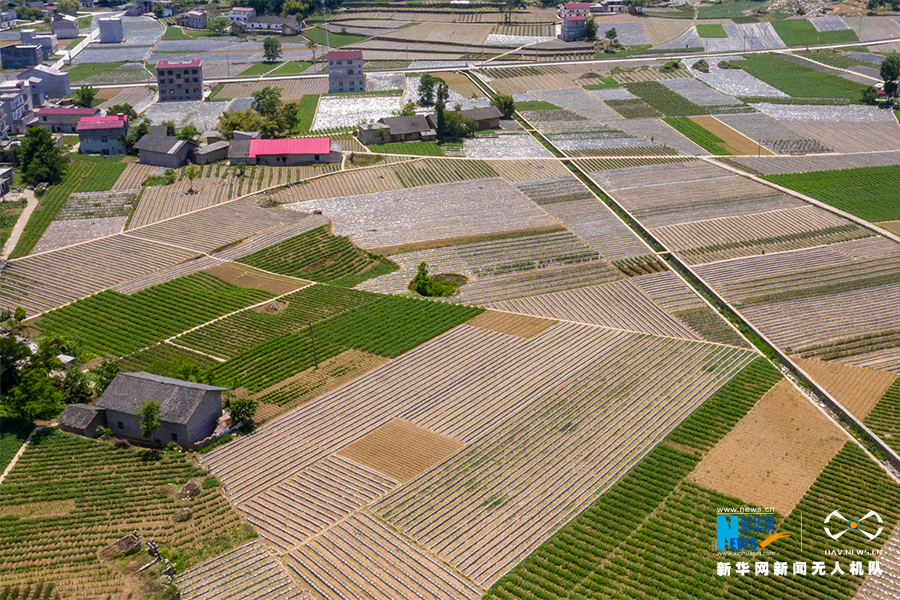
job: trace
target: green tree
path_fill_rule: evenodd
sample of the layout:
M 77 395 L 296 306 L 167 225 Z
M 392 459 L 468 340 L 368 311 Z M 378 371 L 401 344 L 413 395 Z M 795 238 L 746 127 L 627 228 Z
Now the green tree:
M 28 346 L 24 343 L 19 341 L 13 336 L 4 336 L 0 338 L 0 396 L 18 385 L 20 378 L 20 366 L 30 363 L 31 352 Z
M 107 115 L 112 115 L 123 114 L 128 116 L 128 120 L 132 122 L 138 118 L 138 114 L 131 105 L 127 103 L 112 105 L 107 110 Z
M 18 18 L 27 21 L 36 21 L 42 19 L 43 13 L 40 9 L 28 6 L 21 2 L 15 9 Z
M 5 411 L 11 416 L 32 419 L 47 419 L 57 417 L 64 407 L 63 396 L 53 380 L 41 368 L 28 368 L 22 372 L 18 385 L 7 393 L 4 399 Z
M 185 169 L 184 174 L 189 180 L 190 184 L 190 188 L 188 193 L 194 193 L 193 184 L 194 180 L 200 175 L 196 166 L 192 166 Z
M 512 96 L 507 94 L 497 94 L 492 99 L 491 104 L 499 109 L 505 118 L 510 118 L 515 111 L 515 102 Z
M 161 124 L 167 127 L 166 135 L 174 138 L 177 134 L 177 129 L 174 121 L 170 120 L 169 121 L 165 121 Z
M 150 440 L 155 444 L 155 434 L 160 426 L 160 420 L 162 413 L 160 404 L 154 401 L 140 400 L 140 408 L 137 415 L 140 420 L 140 424 L 142 435 Z
M 246 163 L 241 162 L 236 165 L 239 177 L 244 177 L 247 167 Z
M 31 356 L 31 365 L 36 368 L 39 368 L 49 375 L 63 366 L 61 360 L 57 357 L 60 353 L 57 340 L 49 335 L 38 339 L 38 351 Z
M 74 91 L 72 95 L 73 100 L 76 106 L 82 108 L 91 108 L 98 90 L 89 85 L 87 86 L 83 86 Z
M 615 27 L 613 27 L 605 32 L 605 38 L 611 41 L 615 41 L 617 38 L 617 31 Z
M 101 396 L 112 382 L 116 376 L 120 371 L 120 365 L 117 359 L 109 359 L 104 361 L 90 372 L 94 375 L 94 392 L 97 397 Z
M 135 154 L 134 146 L 143 136 L 149 134 L 149 121 L 145 118 L 141 123 L 129 130 L 127 134 L 124 133 L 120 134 L 120 141 L 126 149 L 126 154 Z
M 249 396 L 241 398 L 235 398 L 230 393 L 226 396 L 225 403 L 225 409 L 229 412 L 230 418 L 229 422 L 231 426 L 241 423 L 247 424 L 252 423 L 258 404 L 256 400 Z
M 263 138 L 273 138 L 278 132 L 278 125 L 274 120 L 263 116 L 251 109 L 245 110 L 233 110 L 226 113 L 220 118 L 219 127 L 223 135 L 227 139 L 233 139 L 233 131 L 260 131 Z
M 585 38 L 588 40 L 592 40 L 596 39 L 596 35 L 598 26 L 593 16 L 587 16 L 585 19 Z
M 445 104 L 443 101 L 438 101 L 435 107 L 436 123 L 436 136 L 439 141 L 444 141 L 447 136 L 447 128 Z
M 288 103 L 281 106 L 277 116 L 277 121 L 280 129 L 284 132 L 289 132 L 294 129 L 298 122 L 298 117 L 299 105 L 296 103 Z
M 409 101 L 398 113 L 399 116 L 412 116 L 416 115 L 414 102 Z
M 280 40 L 274 37 L 266 37 L 263 42 L 264 58 L 264 62 L 275 62 L 281 59 L 282 53 L 282 46 Z
M 268 117 L 272 117 L 276 116 L 281 105 L 280 97 L 283 89 L 268 86 L 251 94 L 253 98 L 252 109 L 261 115 Z
M 66 15 L 75 16 L 78 11 L 81 7 L 80 3 L 76 0 L 59 0 L 56 4 L 57 11 L 61 13 Z
M 311 50 L 313 53 L 313 63 L 317 62 L 316 61 L 316 53 L 317 43 L 313 40 L 309 39 L 306 44 L 307 48 Z
M 40 127 L 29 127 L 26 131 L 23 142 L 21 155 L 22 165 L 21 172 L 24 180 L 28 183 L 33 185 L 43 182 L 55 183 L 61 181 L 67 170 L 67 164 L 60 149 L 54 143 L 50 132 Z
M 197 142 L 201 136 L 201 132 L 192 124 L 187 124 L 181 128 L 177 136 L 178 139 L 188 141 Z
M 229 22 L 227 18 L 223 16 L 216 16 L 208 19 L 207 24 L 207 30 L 213 32 L 217 35 L 221 36 L 229 25 Z
M 152 7 L 152 11 L 156 18 L 159 19 L 163 17 L 164 12 L 164 8 L 161 3 L 156 2 Z
M 80 403 L 89 403 L 92 393 L 87 377 L 76 365 L 66 370 L 65 375 L 59 383 L 59 388 L 62 394 L 62 399 L 65 404 Z
M 880 75 L 885 83 L 885 92 L 889 94 L 893 98 L 896 93 L 896 86 L 891 86 L 890 91 L 887 84 L 895 82 L 900 78 L 900 56 L 893 55 L 888 57 L 881 63 L 880 70 Z
M 419 95 L 419 104 L 422 106 L 429 106 L 433 105 L 435 101 L 434 96 L 435 87 L 439 79 L 430 74 L 425 73 L 421 75 L 417 91 Z
M 300 0 L 286 0 L 282 6 L 281 15 L 284 16 L 288 16 L 297 15 L 299 20 L 308 15 L 310 8 L 309 4 Z
M 861 102 L 867 104 L 876 104 L 878 97 L 878 90 L 872 86 L 866 86 L 861 93 Z
M 426 262 L 422 262 L 418 265 L 417 272 L 410 285 L 410 289 L 422 295 L 427 295 L 429 286 L 433 283 L 433 278 L 429 275 Z

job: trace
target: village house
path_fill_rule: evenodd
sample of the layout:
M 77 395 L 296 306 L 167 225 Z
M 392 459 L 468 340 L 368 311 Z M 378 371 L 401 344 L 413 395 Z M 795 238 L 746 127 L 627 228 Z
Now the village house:
M 91 438 L 96 437 L 97 427 L 107 427 L 105 410 L 92 405 L 80 404 L 71 404 L 66 406 L 63 412 L 57 420 L 61 430 L 67 432 Z
M 195 143 L 169 136 L 149 134 L 142 137 L 133 147 L 139 151 L 139 161 L 145 164 L 173 168 L 177 168 L 185 164 L 196 147 Z
M 199 30 L 203 30 L 207 28 L 208 18 L 207 13 L 201 9 L 195 9 L 179 15 L 176 19 L 176 24 L 181 27 Z
M 309 138 L 307 139 L 268 139 L 232 140 L 228 152 L 228 158 L 231 165 L 241 163 L 258 165 L 279 166 L 286 166 L 325 163 L 339 163 L 343 157 L 340 146 L 331 142 L 329 138 Z
M 592 14 L 623 12 L 627 9 L 627 4 L 625 0 L 602 0 L 602 2 L 593 4 L 590 5 Z
M 496 106 L 492 106 L 464 110 L 460 111 L 463 118 L 475 121 L 479 130 L 492 129 L 500 128 L 500 120 L 503 116 L 501 111 Z
M 27 45 L 40 45 L 42 53 L 42 60 L 48 60 L 50 56 L 58 51 L 58 44 L 57 35 L 50 33 L 39 33 L 35 30 L 29 29 L 20 31 L 22 44 Z
M 40 85 L 43 94 L 46 98 L 57 99 L 67 98 L 71 95 L 71 91 L 68 73 L 46 65 L 41 64 L 30 69 L 26 70 L 19 74 L 19 79 L 27 79 L 33 83 L 35 79 L 40 80 Z
M 360 125 L 357 131 L 357 137 L 363 145 L 380 144 L 413 141 L 432 141 L 436 139 L 435 122 L 433 116 L 411 115 L 413 116 L 384 117 L 373 123 L 368 123 Z
M 228 152 L 230 145 L 230 141 L 215 141 L 195 150 L 193 154 L 192 163 L 199 165 L 204 165 L 227 159 Z
M 30 83 L 26 80 L 11 80 L 0 83 L 0 105 L 4 122 L 3 131 L 12 134 L 23 134 L 27 127 L 37 122 L 33 109 L 33 102 Z
M 0 29 L 8 29 L 16 26 L 17 15 L 15 9 L 9 9 L 11 10 L 0 11 Z
M 249 19 L 256 16 L 256 12 L 254 8 L 240 7 L 233 7 L 230 13 L 228 14 L 229 24 L 239 23 L 246 24 Z
M 569 2 L 562 5 L 559 9 L 558 13 L 561 18 L 564 18 L 570 16 L 588 16 L 591 11 L 591 7 L 590 3 L 584 2 Z
M 40 45 L 34 44 L 15 44 L 4 46 L 0 49 L 0 61 L 3 69 L 27 69 L 35 66 L 39 64 L 43 61 L 43 51 Z
M 112 155 L 125 154 L 125 148 L 120 139 L 120 135 L 128 132 L 128 115 L 114 115 L 103 117 L 85 117 L 80 120 L 77 127 L 80 143 L 80 152 L 84 154 L 91 154 Z
M 78 18 L 67 15 L 58 14 L 53 17 L 51 25 L 51 31 L 59 39 L 73 39 L 79 36 Z
M 287 36 L 297 35 L 303 27 L 297 20 L 296 16 L 291 15 L 286 17 L 274 16 L 257 16 L 249 17 L 245 22 L 237 21 L 231 23 L 231 33 L 234 35 L 239 35 L 246 32 L 254 32 L 259 31 L 267 33 L 274 32 Z
M 142 431 L 138 415 L 142 401 L 152 401 L 161 404 L 160 426 L 154 437 L 165 443 L 174 442 L 186 447 L 207 437 L 214 431 L 218 420 L 223 414 L 221 394 L 228 389 L 154 375 L 144 372 L 118 373 L 98 401 L 96 407 L 104 410 L 108 426 L 115 435 L 136 440 L 147 441 Z
M 563 19 L 559 37 L 564 41 L 577 41 L 583 39 L 585 36 L 585 16 L 566 16 Z
M 46 107 L 38 110 L 36 114 L 38 119 L 35 124 L 54 133 L 76 133 L 78 124 L 82 118 L 98 117 L 100 110 L 96 108 L 54 107 Z
M 363 56 L 361 50 L 346 50 L 342 51 L 332 51 L 328 53 L 329 93 L 352 92 L 358 92 L 365 91 L 365 76 L 363 68 Z
M 159 101 L 202 100 L 204 88 L 203 83 L 202 62 L 199 58 L 186 62 L 179 62 L 159 61 L 156 66 Z
M 101 43 L 120 43 L 124 41 L 124 31 L 121 16 L 115 17 L 99 18 L 100 40 Z

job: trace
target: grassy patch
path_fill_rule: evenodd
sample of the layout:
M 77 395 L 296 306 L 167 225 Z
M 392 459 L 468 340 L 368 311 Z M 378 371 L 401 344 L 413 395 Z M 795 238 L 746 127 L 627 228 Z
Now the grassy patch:
M 891 165 L 838 170 L 771 175 L 764 176 L 764 179 L 802 193 L 871 222 L 900 220 L 900 180 L 896 166 Z
M 845 30 L 818 32 L 811 22 L 805 19 L 790 19 L 786 20 L 775 21 L 771 24 L 787 46 L 798 46 L 857 42 L 858 38 L 855 32 L 849 29 Z
M 273 75 L 280 75 L 297 74 L 301 73 L 311 66 L 311 63 L 306 61 L 290 61 L 285 63 L 272 72 Z
M 87 78 L 96 75 L 107 73 L 121 67 L 126 62 L 114 62 L 110 63 L 89 63 L 76 65 L 67 70 L 69 74 L 71 82 L 76 82 Z
M 651 48 L 651 45 L 640 45 L 624 46 L 614 52 L 606 52 L 602 51 L 596 52 L 594 58 L 598 60 L 609 59 L 614 59 L 626 56 L 629 56 L 642 53 Z
M 333 48 L 341 47 L 368 39 L 367 37 L 332 32 L 328 32 L 328 44 Z M 318 28 L 310 28 L 302 30 L 302 35 L 308 39 L 314 41 L 321 46 L 326 46 L 326 34 L 325 30 Z
M 589 80 L 597 82 L 583 86 L 585 90 L 594 90 L 616 88 L 621 86 L 614 78 L 600 76 Z
M 22 211 L 26 205 L 25 200 L 11 202 L 6 202 L 1 205 L 0 212 L 0 249 L 4 246 L 12 231 Z
M 702 19 L 723 18 L 742 17 L 745 10 L 754 10 L 759 8 L 765 3 L 761 1 L 744 0 L 740 1 L 726 1 L 728 0 L 714 4 L 698 6 L 698 18 Z
M 308 133 L 314 121 L 319 99 L 319 95 L 304 95 L 298 104 L 297 120 L 297 124 L 294 129 L 294 133 Z
M 216 33 L 204 30 L 195 31 L 193 30 L 184 30 L 178 27 L 172 26 L 168 26 L 161 39 L 169 41 L 178 40 L 187 40 L 210 36 Z
M 645 81 L 647 82 L 628 83 L 624 86 L 628 91 L 638 96 L 649 105 L 664 115 L 669 116 L 703 115 L 708 114 L 708 109 L 695 104 L 656 81 Z
M 191 375 L 213 367 L 217 364 L 215 360 L 199 353 L 193 352 L 165 343 L 160 343 L 120 359 L 120 367 L 123 372 L 131 372 L 144 371 L 158 375 L 183 379 L 189 379 Z
M 92 24 L 93 18 L 92 16 L 84 16 L 78 18 L 78 26 L 80 30 L 84 29 L 85 30 L 89 28 Z
M 633 118 L 657 118 L 663 115 L 641 99 L 636 97 L 635 99 L 617 100 L 610 100 L 604 101 L 608 106 L 617 112 L 626 119 Z
M 4 471 L 20 448 L 31 431 L 34 427 L 33 423 L 26 419 L 13 418 L 0 415 L 0 474 Z
M 798 53 L 799 55 L 824 64 L 838 68 L 849 69 L 856 67 L 865 67 L 877 70 L 879 66 L 862 61 L 832 50 L 815 50 L 811 51 Z
M 728 38 L 727 34 L 724 29 L 723 25 L 719 24 L 699 24 L 696 26 L 699 36 L 702 38 Z
M 715 155 L 729 155 L 732 154 L 725 149 L 725 141 L 720 138 L 687 117 L 675 117 L 673 118 L 665 118 L 665 122 L 705 150 Z
M 392 143 L 380 145 L 370 145 L 369 148 L 372 152 L 387 154 L 401 154 L 423 156 L 444 156 L 444 151 L 436 142 L 430 141 L 412 141 L 414 142 L 396 143 Z
M 274 69 L 278 63 L 272 63 L 260 62 L 252 65 L 240 73 L 239 76 L 258 76 L 263 75 Z
M 745 60 L 737 62 L 743 69 L 755 77 L 795 98 L 843 98 L 856 101 L 866 86 L 829 73 L 823 73 L 772 54 L 748 54 Z
M 520 112 L 525 111 L 550 110 L 561 110 L 561 108 L 551 103 L 544 101 L 528 101 L 524 102 L 516 102 L 516 110 Z

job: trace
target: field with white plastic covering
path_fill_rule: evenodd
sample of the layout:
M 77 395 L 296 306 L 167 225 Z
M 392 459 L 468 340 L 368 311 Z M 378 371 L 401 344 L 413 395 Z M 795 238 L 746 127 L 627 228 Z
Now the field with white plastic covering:
M 717 115 L 718 119 L 749 138 L 758 142 L 763 146 L 780 154 L 798 154 L 831 152 L 829 148 L 812 139 L 803 136 L 792 129 L 783 125 L 766 115 L 759 113 L 744 113 L 746 114 L 722 115 Z
M 471 182 L 444 184 L 354 196 L 317 199 L 285 206 L 305 212 L 321 211 L 332 220 L 334 234 L 349 235 L 356 245 L 366 248 L 376 248 L 472 235 L 495 233 L 556 225 L 553 220 L 510 185 L 502 180 L 497 178 Z
M 667 147 L 677 151 L 682 154 L 694 156 L 708 155 L 709 153 L 660 119 L 628 119 L 616 123 L 616 127 L 629 135 Z
M 736 57 L 708 57 L 706 60 L 710 68 L 708 73 L 690 68 L 691 75 L 707 83 L 716 89 L 730 96 L 755 97 L 789 97 L 785 93 L 754 77 L 741 69 L 718 69 L 718 63 L 725 60 L 733 61 Z M 691 68 L 698 59 L 685 59 L 684 64 Z
M 402 107 L 400 94 L 387 96 L 324 96 L 320 99 L 311 130 L 317 130 L 353 126 L 391 116 Z
M 44 234 L 32 250 L 31 254 L 35 254 L 48 251 L 114 234 L 122 230 L 127 217 L 100 217 L 79 219 L 57 220 L 52 221 Z
M 838 16 L 826 16 L 824 17 L 817 17 L 809 18 L 808 20 L 818 32 L 833 31 L 837 31 L 849 29 L 848 25 Z
M 502 134 L 495 137 L 477 137 L 464 140 L 463 145 L 463 150 L 467 158 L 548 158 L 554 156 L 529 134 L 523 132 L 514 134 Z
M 474 98 L 464 96 L 448 84 L 448 89 L 449 95 L 446 105 L 452 109 L 457 103 L 461 106 L 463 110 L 474 108 L 490 106 L 490 99 L 483 97 L 479 92 L 478 97 Z M 417 103 L 419 98 L 418 89 L 420 77 L 416 76 L 406 77 L 406 85 L 401 104 L 405 105 L 409 102 Z M 421 111 L 422 112 L 433 112 L 433 106 Z M 440 77 L 442 73 L 437 73 L 436 76 Z
M 872 166 L 886 166 L 900 163 L 900 151 L 879 153 L 864 153 L 848 155 L 817 156 L 773 157 L 741 157 L 728 160 L 739 165 L 763 174 L 791 173 L 853 168 Z
M 742 102 L 731 96 L 722 93 L 704 84 L 699 80 L 691 78 L 681 78 L 660 81 L 661 84 L 697 105 L 706 106 L 741 105 Z
M 202 100 L 187 100 L 182 101 L 158 102 L 151 106 L 142 116 L 148 119 L 154 124 L 161 124 L 167 121 L 173 121 L 178 128 L 188 123 L 201 106 L 205 104 Z M 218 105 L 223 103 L 209 103 Z
M 600 101 L 594 96 L 581 88 L 567 88 L 563 89 L 543 89 L 530 91 L 529 93 L 543 100 L 584 117 L 601 123 L 621 120 L 621 116 Z

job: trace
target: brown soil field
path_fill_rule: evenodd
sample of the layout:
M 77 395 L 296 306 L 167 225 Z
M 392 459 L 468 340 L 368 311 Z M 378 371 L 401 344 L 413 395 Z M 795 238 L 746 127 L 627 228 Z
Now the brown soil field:
M 689 118 L 723 140 L 728 151 L 739 155 L 775 155 L 775 153 L 761 146 L 755 141 L 734 129 L 712 116 L 697 116 Z
M 830 394 L 856 417 L 862 421 L 898 376 L 890 372 L 834 362 L 826 362 L 814 359 L 804 359 L 797 356 L 792 358 L 795 362 Z
M 467 77 L 463 73 L 445 72 L 432 73 L 432 76 L 439 77 L 445 81 L 450 89 L 457 92 L 467 98 L 472 98 L 474 93 L 476 97 L 483 97 L 484 95 L 478 87 Z
M 106 88 L 97 90 L 96 99 L 106 100 L 110 100 L 123 91 L 123 88 Z
M 487 310 L 466 322 L 470 325 L 526 338 L 531 338 L 559 322 L 555 320 L 492 310 Z
M 887 221 L 885 222 L 874 223 L 877 225 L 888 231 L 898 235 L 900 235 L 900 221 Z
M 353 349 L 351 349 L 321 362 L 318 369 L 311 368 L 301 372 L 274 386 L 263 390 L 256 395 L 258 397 L 284 387 L 291 386 L 296 390 L 296 395 L 290 402 L 280 405 L 260 403 L 254 417 L 255 422 L 259 424 L 312 400 L 342 385 L 387 362 L 388 358 Z
M 335 454 L 377 471 L 401 483 L 405 483 L 438 464 L 464 446 L 461 442 L 435 433 L 406 421 L 396 418 L 391 421 L 349 444 Z
M 464 236 L 399 245 L 370 249 L 371 252 L 385 256 L 396 254 L 470 243 L 489 241 L 543 233 L 566 231 L 563 227 L 556 224 L 528 229 L 518 230 L 501 234 L 492 233 L 488 234 Z
M 239 287 L 261 289 L 277 295 L 285 294 L 299 289 L 312 283 L 304 280 L 273 274 L 238 263 L 220 264 L 205 271 Z
M 701 461 L 689 477 L 699 484 L 758 506 L 773 507 L 782 515 L 788 515 L 826 465 L 849 438 L 785 379 L 778 384 L 772 388 Z
M 0 506 L 0 515 L 5 516 L 15 515 L 24 519 L 40 517 L 61 516 L 67 515 L 75 509 L 75 500 L 62 500 L 58 501 L 50 501 L 31 503 L 23 505 L 8 506 L 6 507 Z

